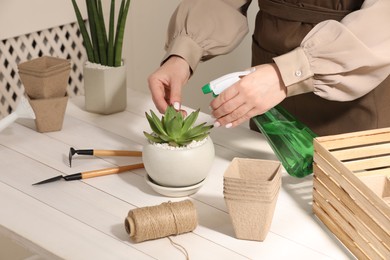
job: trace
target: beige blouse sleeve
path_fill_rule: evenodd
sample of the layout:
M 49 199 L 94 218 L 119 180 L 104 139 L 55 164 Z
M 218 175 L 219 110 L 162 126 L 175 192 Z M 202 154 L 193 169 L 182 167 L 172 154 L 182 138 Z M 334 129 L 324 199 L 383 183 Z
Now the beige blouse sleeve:
M 244 8 L 245 5 L 251 2 L 246 0 L 182 0 L 172 16 L 168 28 L 168 34 L 165 48 L 167 52 L 164 60 L 172 55 L 177 55 L 183 57 L 189 64 L 193 72 L 201 60 L 206 60 L 212 57 L 230 52 L 239 44 L 248 32 L 248 26 Z
M 390 74 L 390 31 L 388 27 L 390 23 L 390 0 L 366 0 L 360 10 L 350 13 L 340 22 L 329 20 L 321 23 L 314 27 L 304 39 L 299 47 L 288 53 L 274 59 L 280 71 L 284 82 L 287 86 L 289 96 L 306 92 L 312 91 L 317 95 L 329 100 L 346 101 L 361 97 L 372 90 Z

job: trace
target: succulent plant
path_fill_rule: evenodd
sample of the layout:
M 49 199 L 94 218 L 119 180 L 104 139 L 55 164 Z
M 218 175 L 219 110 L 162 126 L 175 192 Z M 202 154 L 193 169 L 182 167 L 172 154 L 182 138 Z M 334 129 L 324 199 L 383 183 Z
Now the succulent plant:
M 171 106 L 169 106 L 166 111 L 164 115 L 160 118 L 150 109 L 150 115 L 146 113 L 146 117 L 153 132 L 150 134 L 144 131 L 144 135 L 153 143 L 166 143 L 170 145 L 170 146 L 179 147 L 185 146 L 189 144 L 193 141 L 201 141 L 209 135 L 209 130 L 214 126 L 210 125 L 206 125 L 206 122 L 200 124 L 195 126 L 194 125 L 198 117 L 200 109 L 194 111 L 186 117 L 184 118 L 181 112 L 176 110 Z

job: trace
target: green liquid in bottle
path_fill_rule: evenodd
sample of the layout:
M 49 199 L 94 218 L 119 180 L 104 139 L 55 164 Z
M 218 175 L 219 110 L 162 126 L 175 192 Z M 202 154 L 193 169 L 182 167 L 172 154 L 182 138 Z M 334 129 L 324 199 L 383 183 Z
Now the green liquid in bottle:
M 276 106 L 268 111 L 264 114 L 252 118 L 262 133 L 263 133 L 271 147 L 289 175 L 300 178 L 311 174 L 313 170 L 313 140 L 317 135 L 306 126 L 300 122 L 280 106 Z
M 278 158 L 289 175 L 301 178 L 313 173 L 313 140 L 317 135 L 280 106 L 276 106 L 263 114 L 252 118 L 260 130 L 264 135 Z M 202 87 L 203 94 L 212 93 L 215 98 L 215 95 L 209 84 Z

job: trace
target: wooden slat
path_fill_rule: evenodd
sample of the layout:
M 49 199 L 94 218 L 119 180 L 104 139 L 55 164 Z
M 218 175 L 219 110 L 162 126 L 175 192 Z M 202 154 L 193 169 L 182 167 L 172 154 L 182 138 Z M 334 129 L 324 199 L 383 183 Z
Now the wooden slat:
M 365 185 L 361 182 L 359 178 L 353 175 L 347 167 L 342 163 L 331 155 L 331 153 L 321 146 L 318 142 L 314 141 L 315 148 L 316 152 L 314 154 L 314 161 L 318 164 L 329 174 L 342 186 L 352 197 L 354 197 L 359 205 L 364 207 L 379 220 L 383 224 L 386 231 L 388 234 L 390 231 L 390 209 L 387 204 Z
M 356 259 L 367 259 L 367 255 L 356 245 L 340 226 L 337 225 L 321 207 L 318 203 L 316 199 L 314 198 L 315 199 L 315 203 L 313 203 L 313 211 L 315 214 L 328 228 L 353 254 L 358 258 Z
M 314 182 L 314 186 L 319 185 L 325 185 L 334 195 L 342 204 L 341 206 L 346 208 L 355 215 L 354 217 L 359 218 L 363 224 L 367 227 L 363 229 L 370 229 L 373 234 L 374 234 L 390 249 L 389 235 L 384 231 L 382 226 L 375 221 L 373 221 L 371 216 L 363 209 L 356 204 L 354 200 L 329 177 L 318 165 L 314 165 L 315 175 Z
M 390 168 L 386 168 L 384 169 L 372 170 L 368 171 L 354 172 L 355 176 L 361 177 L 362 176 L 379 175 L 390 176 Z
M 339 215 L 337 210 L 330 206 L 326 200 L 315 190 L 313 192 L 313 197 L 317 203 L 322 209 L 335 223 L 342 228 L 347 236 L 351 242 L 355 243 L 358 248 L 367 255 L 367 259 L 385 259 L 377 253 L 369 244 L 366 240 L 362 238 L 356 230 L 352 227 L 350 225 L 343 217 Z M 341 241 L 346 241 L 345 239 Z
M 343 228 L 352 239 L 352 240 L 357 242 L 359 245 L 364 244 L 361 246 L 365 252 L 375 260 L 378 256 L 378 251 L 383 260 L 385 255 L 390 255 L 390 252 L 380 240 L 373 234 L 371 230 L 362 223 L 358 215 L 355 214 L 343 205 L 327 188 L 321 182 L 317 181 L 315 187 L 315 192 L 319 193 L 325 202 L 322 206 L 331 218 L 337 223 L 341 224 Z M 320 198 L 315 196 L 316 200 Z
M 388 156 L 383 156 L 370 158 L 364 159 L 359 159 L 346 162 L 344 162 L 344 164 L 349 170 L 353 171 L 366 170 L 385 167 L 390 167 L 390 155 L 386 155 Z
M 357 176 L 380 175 L 390 175 L 390 128 L 331 136 L 321 137 L 314 139 L 314 164 L 313 169 L 314 175 L 313 208 L 328 228 L 360 259 L 390 259 L 390 208 L 387 202 L 379 196 L 364 183 Z
M 378 224 L 381 225 L 387 234 L 390 234 L 390 222 L 389 220 L 390 216 L 389 212 L 390 210 L 383 200 L 376 195 L 373 191 L 366 186 L 355 176 L 359 183 L 356 181 L 353 185 L 348 178 L 348 180 L 340 173 L 335 170 L 335 169 L 328 165 L 324 164 L 325 161 L 320 162 L 322 157 L 318 156 L 317 160 L 317 164 L 320 165 L 324 172 L 328 173 L 342 188 L 344 190 L 353 198 L 355 202 L 359 207 L 363 208 L 373 217 L 375 221 L 378 221 Z M 366 195 L 367 193 L 371 195 L 368 198 Z M 356 183 L 359 184 L 357 189 L 355 183 Z M 364 192 L 359 188 L 364 188 Z
M 353 159 L 364 158 L 383 155 L 390 154 L 390 143 L 386 143 L 382 144 L 371 144 L 360 147 L 341 149 L 343 150 L 332 151 L 332 155 L 341 161 L 346 160 Z
M 369 144 L 381 143 L 386 142 L 390 142 L 390 128 L 383 128 L 381 129 L 377 129 L 368 131 L 364 131 L 351 133 L 337 135 L 321 137 L 317 137 L 316 140 L 321 143 L 322 146 L 329 150 L 349 147 L 362 145 Z

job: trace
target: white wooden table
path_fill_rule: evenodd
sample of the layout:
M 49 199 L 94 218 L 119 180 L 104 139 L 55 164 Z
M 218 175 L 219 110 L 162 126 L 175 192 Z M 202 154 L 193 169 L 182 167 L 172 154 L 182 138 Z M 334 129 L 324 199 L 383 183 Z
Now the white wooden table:
M 5 236 L 33 252 L 38 257 L 53 259 L 185 259 L 184 255 L 170 244 L 169 239 L 165 238 L 135 244 L 129 239 L 123 224 L 129 210 L 134 208 L 157 205 L 163 202 L 183 200 L 187 198 L 167 198 L 156 193 L 145 183 L 145 169 L 78 181 L 67 182 L 63 181 L 37 186 L 31 184 L 54 176 L 141 162 L 141 158 L 123 157 L 104 157 L 74 156 L 71 169 L 68 164 L 68 148 L 87 149 L 141 150 L 146 141 L 142 132 L 150 130 L 144 112 L 152 109 L 156 111 L 149 95 L 129 90 L 127 111 L 107 116 L 84 112 L 84 98 L 79 97 L 69 100 L 62 131 L 39 134 L 32 120 L 20 119 L 0 133 L 0 235 Z M 206 182 L 199 192 L 189 197 L 197 208 L 199 224 L 193 232 L 171 237 L 188 251 L 190 259 L 349 259 L 354 258 L 314 216 L 311 209 L 312 197 L 312 176 L 297 180 L 283 172 L 282 185 L 270 232 L 264 242 L 247 241 L 236 239 L 223 197 L 223 174 L 233 157 L 254 158 L 277 160 L 263 136 L 244 127 L 230 129 L 220 128 L 212 130 L 212 138 L 215 144 L 216 158 Z M 209 116 L 201 114 L 200 121 L 208 120 Z

